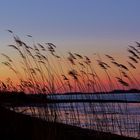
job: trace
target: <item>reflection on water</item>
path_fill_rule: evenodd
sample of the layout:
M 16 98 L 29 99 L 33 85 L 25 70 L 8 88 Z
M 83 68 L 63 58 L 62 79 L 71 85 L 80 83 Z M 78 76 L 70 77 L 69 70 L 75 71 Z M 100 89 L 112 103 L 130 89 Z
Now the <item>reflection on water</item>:
M 21 107 L 17 107 L 15 108 L 17 112 L 20 112 L 47 120 L 51 121 L 55 121 L 73 125 L 96 130 L 114 133 L 121 135 L 123 135 L 133 137 L 140 138 L 140 103 L 57 103 L 55 104 L 49 104 L 41 106 L 35 107 L 31 106 Z

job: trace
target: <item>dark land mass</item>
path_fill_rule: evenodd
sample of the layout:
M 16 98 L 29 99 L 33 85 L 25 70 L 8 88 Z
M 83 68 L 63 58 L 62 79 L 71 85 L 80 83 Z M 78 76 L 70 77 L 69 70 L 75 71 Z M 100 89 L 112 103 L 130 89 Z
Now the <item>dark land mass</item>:
M 63 124 L 59 123 L 51 122 L 44 121 L 37 118 L 34 118 L 27 115 L 25 115 L 11 111 L 2 107 L 0 107 L 0 135 L 1 139 L 6 140 L 136 140 L 133 138 L 131 138 L 120 136 L 113 134 L 109 133 L 99 132 L 92 130 L 84 129 L 77 127 Z
M 100 102 L 104 103 L 109 102 L 118 102 L 120 103 L 127 102 L 128 104 L 129 100 L 119 99 L 120 100 L 112 99 L 98 99 L 100 98 L 94 99 L 76 99 L 59 99 L 59 100 L 55 98 L 47 98 L 48 95 L 44 94 L 26 94 L 22 92 L 0 92 L 0 105 L 7 106 L 26 106 L 27 104 L 30 105 L 50 103 L 58 103 L 63 102 L 61 103 L 76 102 Z M 90 94 L 99 95 L 104 94 L 108 95 L 113 94 L 118 94 L 127 93 L 125 94 L 134 93 L 140 93 L 140 90 L 134 89 L 130 89 L 132 90 L 115 90 L 110 92 L 102 93 L 99 92 L 95 93 L 74 93 L 56 94 L 51 94 L 51 96 L 60 95 L 79 95 L 81 94 L 86 95 Z M 140 100 L 135 100 L 137 101 L 130 101 L 131 103 L 133 102 L 135 103 L 140 102 Z
M 0 135 L 3 140 L 70 140 L 74 139 L 81 140 L 104 140 L 102 139 L 109 140 L 134 140 L 134 138 L 131 138 L 120 136 L 113 134 L 109 133 L 99 132 L 92 130 L 84 129 L 77 127 L 59 123 L 53 122 L 49 122 L 36 118 L 26 115 L 18 113 L 15 112 L 5 108 L 6 107 L 18 106 L 37 104 L 51 103 L 55 103 L 59 102 L 55 99 L 46 99 L 47 95 L 45 94 L 35 94 L 37 95 L 21 93 L 9 92 L 1 92 L 0 95 Z M 138 90 L 132 90 L 127 91 L 117 90 L 117 92 L 113 91 L 106 94 L 119 93 L 139 93 L 140 91 Z M 77 95 L 82 93 L 71 93 L 71 94 L 75 94 Z M 73 100 L 77 102 L 79 100 Z M 93 93 L 96 94 L 100 94 L 98 93 Z M 70 93 L 66 93 L 69 95 Z M 82 99 L 81 102 L 83 101 Z

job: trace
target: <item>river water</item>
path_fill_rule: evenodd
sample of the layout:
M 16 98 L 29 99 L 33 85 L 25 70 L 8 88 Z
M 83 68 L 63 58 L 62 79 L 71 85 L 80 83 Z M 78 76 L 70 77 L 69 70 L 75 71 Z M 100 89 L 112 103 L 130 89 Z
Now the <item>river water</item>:
M 115 99 L 124 99 L 127 101 L 133 101 L 133 103 L 129 102 L 130 103 L 108 102 L 103 103 L 103 102 L 98 103 L 93 101 L 94 102 L 83 102 L 57 103 L 53 103 L 38 105 L 29 105 L 17 107 L 14 108 L 15 111 L 30 115 L 32 116 L 41 118 L 48 121 L 55 121 L 80 127 L 85 128 L 92 129 L 100 131 L 109 132 L 117 134 L 131 137 L 140 138 L 140 103 L 134 103 L 134 101 L 138 101 L 140 95 L 138 94 L 128 94 L 128 96 L 127 96 L 123 94 L 118 94 L 120 95 L 112 96 L 102 95 L 97 97 L 96 95 L 96 98 L 104 99 L 108 100 L 108 99 L 112 100 L 112 98 Z M 76 95 L 71 96 L 69 95 L 65 96 L 61 95 L 56 95 L 58 96 L 51 96 L 48 98 L 63 99 L 75 99 L 82 97 L 83 100 L 83 97 L 80 95 L 76 96 Z M 84 98 L 88 99 L 94 98 L 95 99 L 92 95 L 84 95 Z

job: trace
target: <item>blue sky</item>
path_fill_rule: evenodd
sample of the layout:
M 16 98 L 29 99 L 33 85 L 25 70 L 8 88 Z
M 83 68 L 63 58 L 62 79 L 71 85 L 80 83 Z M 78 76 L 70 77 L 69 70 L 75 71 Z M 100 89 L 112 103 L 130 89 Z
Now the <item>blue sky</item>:
M 10 39 L 9 34 L 4 29 L 10 29 L 14 31 L 19 35 L 25 39 L 27 39 L 26 34 L 30 34 L 34 36 L 35 40 L 42 42 L 52 42 L 56 44 L 61 50 L 72 50 L 89 53 L 92 51 L 106 52 L 111 51 L 118 52 L 124 49 L 130 44 L 136 41 L 140 41 L 140 0 L 21 0 L 1 0 L 0 7 L 0 44 L 1 50 L 5 49 L 6 44 L 10 44 Z

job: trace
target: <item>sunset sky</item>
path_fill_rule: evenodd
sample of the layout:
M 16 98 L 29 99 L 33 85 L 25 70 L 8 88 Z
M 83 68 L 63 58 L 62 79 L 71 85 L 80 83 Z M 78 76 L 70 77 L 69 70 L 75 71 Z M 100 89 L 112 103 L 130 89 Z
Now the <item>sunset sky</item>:
M 98 52 L 102 54 L 107 53 L 115 55 L 119 57 L 123 57 L 123 55 L 126 51 L 127 45 L 133 45 L 135 41 L 140 41 L 140 0 L 21 0 L 1 0 L 0 3 L 0 52 L 9 53 L 7 54 L 12 55 L 7 47 L 7 45 L 12 43 L 12 39 L 8 32 L 6 32 L 6 29 L 11 29 L 17 34 L 24 40 L 28 42 L 30 39 L 25 35 L 31 34 L 36 42 L 51 42 L 55 44 L 61 52 L 73 51 L 84 54 L 89 55 Z
M 91 50 L 101 52 L 110 52 L 123 50 L 127 45 L 140 40 L 140 15 L 139 17 L 140 9 L 140 0 L 22 0 L 1 0 L 0 7 L 0 47 L 6 49 L 6 44 L 10 42 L 9 36 L 5 29 L 11 29 L 26 40 L 27 39 L 26 34 L 30 34 L 34 36 L 35 40 L 41 42 L 52 42 L 56 44 L 62 50 L 74 50 L 84 52 L 91 52 Z

